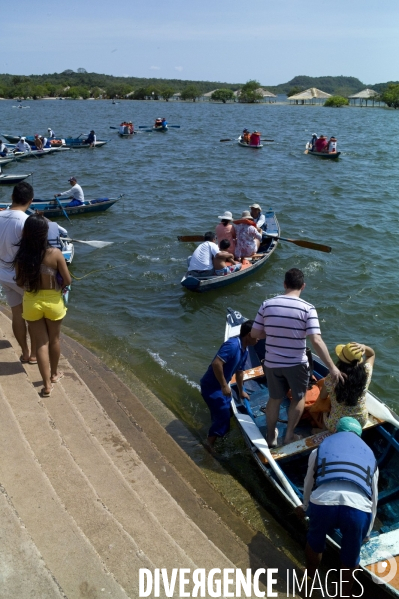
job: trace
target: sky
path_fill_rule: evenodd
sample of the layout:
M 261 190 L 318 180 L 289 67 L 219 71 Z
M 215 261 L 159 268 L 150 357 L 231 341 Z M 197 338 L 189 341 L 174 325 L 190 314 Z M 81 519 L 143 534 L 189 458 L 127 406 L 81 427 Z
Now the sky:
M 0 73 L 23 75 L 61 72 L 66 69 L 84 68 L 89 72 L 103 73 L 118 76 L 148 77 L 240 83 L 256 78 L 263 85 L 276 85 L 287 82 L 297 75 L 320 76 L 353 76 L 368 84 L 399 80 L 398 58 L 399 54 L 399 0 L 335 0 L 331 2 L 310 0 L 183 0 L 69 0 L 63 3 L 52 0 L 19 0 L 13 3 L 2 0 L 0 28 L 3 51 L 0 60 Z

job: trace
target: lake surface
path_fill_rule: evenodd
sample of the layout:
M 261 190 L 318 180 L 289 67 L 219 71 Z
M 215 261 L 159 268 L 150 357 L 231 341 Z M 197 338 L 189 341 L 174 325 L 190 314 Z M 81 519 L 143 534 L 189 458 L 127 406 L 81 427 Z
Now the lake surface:
M 0 101 L 2 132 L 27 135 L 42 134 L 51 126 L 59 136 L 76 136 L 94 129 L 98 137 L 111 140 L 103 149 L 76 150 L 35 160 L 31 159 L 4 169 L 5 173 L 34 171 L 33 182 L 36 197 L 47 198 L 70 187 L 67 179 L 74 174 L 88 197 L 115 197 L 123 192 L 124 198 L 107 212 L 99 215 L 73 217 L 72 226 L 63 219 L 58 220 L 74 239 L 114 241 L 114 245 L 98 251 L 76 243 L 72 273 L 77 277 L 88 276 L 74 283 L 65 324 L 90 342 L 99 354 L 111 355 L 122 369 L 136 373 L 201 440 L 207 436 L 209 413 L 199 393 L 198 382 L 223 340 L 226 307 L 232 307 L 253 319 L 261 302 L 283 291 L 284 272 L 294 266 L 304 270 L 307 285 L 301 297 L 317 306 L 323 337 L 332 355 L 336 344 L 359 341 L 376 349 L 376 363 L 370 390 L 399 411 L 398 324 L 398 264 L 399 178 L 398 159 L 399 112 L 376 108 L 332 108 L 270 104 L 254 105 L 126 101 L 114 105 L 109 101 L 54 101 L 23 102 L 31 108 L 15 110 L 16 101 Z M 254 202 L 276 211 L 283 237 L 309 240 L 333 246 L 332 254 L 315 252 L 282 241 L 264 269 L 234 286 L 205 294 L 194 294 L 183 289 L 179 282 L 186 268 L 186 259 L 196 246 L 177 242 L 178 234 L 201 234 L 217 225 L 217 216 L 230 209 L 236 218 Z M 151 125 L 158 115 L 181 127 L 165 134 L 141 133 L 132 139 L 120 139 L 110 126 L 118 126 L 123 119 L 132 120 L 137 125 Z M 341 158 L 337 161 L 325 161 L 304 154 L 305 145 L 313 133 L 337 136 Z M 237 138 L 243 127 L 260 130 L 264 138 L 276 140 L 258 151 L 247 150 L 234 143 L 219 143 L 221 138 Z M 242 441 L 234 433 L 223 448 L 226 456 L 243 451 Z M 11 195 L 10 188 L 0 187 L 1 202 Z

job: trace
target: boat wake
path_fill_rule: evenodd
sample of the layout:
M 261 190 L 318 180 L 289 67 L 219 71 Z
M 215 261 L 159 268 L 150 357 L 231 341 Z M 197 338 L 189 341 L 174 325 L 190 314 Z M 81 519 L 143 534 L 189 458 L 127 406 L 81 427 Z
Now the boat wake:
M 183 380 L 190 386 L 200 391 L 200 386 L 196 383 L 190 380 L 187 376 L 177 372 L 167 366 L 167 362 L 161 358 L 158 353 L 154 352 L 147 348 L 147 353 L 152 357 L 154 361 L 160 365 L 162 369 L 171 374 Z

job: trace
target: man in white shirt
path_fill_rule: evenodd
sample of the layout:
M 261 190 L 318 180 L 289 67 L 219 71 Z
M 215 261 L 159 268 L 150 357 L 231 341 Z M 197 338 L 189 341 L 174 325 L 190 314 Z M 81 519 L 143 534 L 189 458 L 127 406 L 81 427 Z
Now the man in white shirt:
M 296 514 L 303 519 L 307 511 L 310 520 L 306 548 L 307 572 L 312 578 L 320 564 L 325 547 L 326 535 L 332 533 L 334 529 L 339 529 L 342 535 L 341 548 L 341 561 L 343 569 L 350 570 L 343 579 L 342 597 L 349 597 L 353 582 L 352 573 L 358 567 L 360 560 L 360 550 L 363 542 L 367 541 L 372 530 L 377 510 L 378 494 L 378 471 L 376 459 L 370 447 L 361 439 L 362 427 L 356 419 L 349 417 L 343 417 L 338 421 L 336 433 L 327 437 L 309 456 L 308 468 L 304 484 L 303 505 L 296 508 Z
M 7 156 L 7 155 L 9 151 L 7 147 L 1 139 L 0 141 L 0 156 L 4 157 Z
M 50 139 L 54 139 L 56 136 L 55 137 L 55 132 L 50 128 L 48 128 L 48 136 Z
M 20 137 L 20 138 L 16 145 L 16 150 L 14 151 L 23 152 L 29 152 L 32 150 L 31 149 L 30 145 L 26 142 L 26 138 L 24 137 Z
M 265 226 L 265 215 L 262 214 L 262 210 L 259 204 L 255 203 L 250 206 L 250 212 L 252 217 L 255 222 L 258 229 L 259 230 L 260 229 L 264 230 L 265 229 L 264 224 Z
M 221 252 L 217 244 L 215 242 L 216 237 L 214 232 L 207 232 L 204 236 L 205 241 L 198 246 L 191 257 L 189 259 L 189 270 L 188 272 L 191 276 L 200 277 L 215 275 L 214 264 L 214 259 L 218 254 L 222 253 L 226 259 L 225 252 Z M 234 264 L 235 262 L 234 257 L 232 254 L 228 254 L 227 259 L 231 259 Z
M 13 332 L 17 341 L 21 347 L 22 353 L 20 359 L 22 363 L 36 363 L 35 349 L 32 345 L 30 353 L 27 342 L 27 336 L 26 323 L 22 316 L 22 302 L 24 290 L 16 284 L 14 279 L 15 273 L 12 264 L 18 249 L 16 245 L 20 241 L 25 221 L 28 217 L 25 212 L 31 204 L 34 196 L 33 189 L 30 184 L 23 182 L 16 185 L 13 190 L 12 197 L 12 204 L 9 210 L 0 211 L 0 284 L 6 297 L 7 302 L 11 309 L 12 313 L 12 324 Z
M 55 198 L 65 196 L 71 197 L 72 201 L 67 206 L 78 206 L 84 204 L 84 194 L 81 186 L 77 182 L 77 180 L 74 176 L 67 180 L 72 184 L 72 188 L 64 192 L 60 193 L 54 195 Z

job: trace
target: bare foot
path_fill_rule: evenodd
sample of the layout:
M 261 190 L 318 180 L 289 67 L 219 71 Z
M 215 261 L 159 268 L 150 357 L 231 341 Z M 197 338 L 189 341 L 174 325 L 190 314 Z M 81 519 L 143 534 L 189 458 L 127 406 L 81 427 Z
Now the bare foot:
M 56 374 L 51 376 L 51 383 L 57 383 L 64 377 L 64 373 L 60 371 Z
M 298 441 L 302 439 L 302 436 L 297 434 L 294 434 L 290 437 L 286 437 L 284 438 L 284 442 L 283 444 L 285 445 L 293 442 Z
M 277 447 L 278 443 L 278 430 L 276 427 L 274 437 L 270 442 L 269 438 L 267 438 L 267 441 L 269 448 L 273 448 Z

